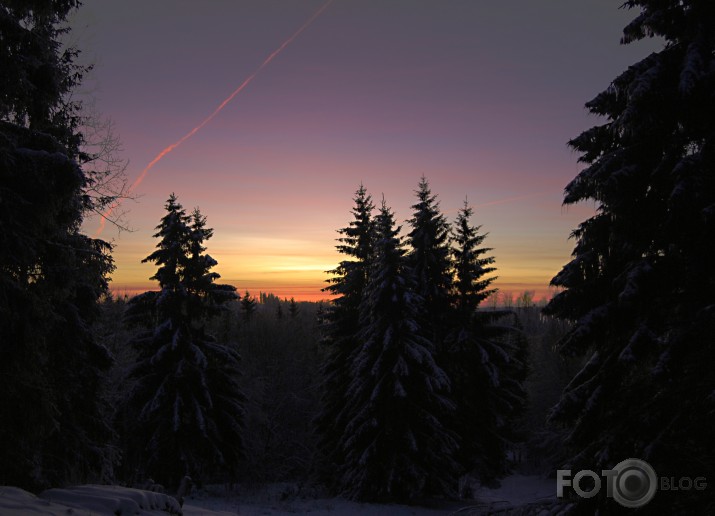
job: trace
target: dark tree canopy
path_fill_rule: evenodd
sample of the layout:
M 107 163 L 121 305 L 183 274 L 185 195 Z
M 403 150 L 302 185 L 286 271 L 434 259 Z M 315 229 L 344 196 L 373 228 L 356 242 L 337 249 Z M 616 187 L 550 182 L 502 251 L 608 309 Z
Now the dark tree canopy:
M 715 359 L 712 337 L 715 326 L 715 306 L 712 295 L 715 285 L 710 246 L 715 234 L 715 5 L 708 0 L 631 0 L 625 6 L 641 10 L 624 31 L 624 44 L 655 35 L 665 40 L 664 48 L 628 68 L 604 91 L 586 105 L 590 111 L 606 120 L 570 141 L 586 166 L 565 189 L 565 205 L 593 199 L 597 204 L 597 214 L 580 224 L 572 235 L 576 242 L 572 259 L 551 282 L 564 290 L 547 305 L 546 312 L 575 321 L 575 326 L 560 345 L 565 353 L 590 355 L 586 366 L 569 384 L 552 418 L 569 426 L 574 465 L 604 470 L 631 456 L 650 462 L 659 475 L 694 476 L 715 470 L 715 455 L 709 430 L 715 425 L 715 381 L 710 367 Z M 658 493 L 652 504 L 667 512 L 678 512 L 703 513 L 712 511 L 715 497 L 703 492 Z
M 107 291 L 107 278 L 113 267 L 108 243 L 81 235 L 80 227 L 88 205 L 84 193 L 89 177 L 81 168 L 80 104 L 70 99 L 86 70 L 75 64 L 76 49 L 63 49 L 59 40 L 67 15 L 79 3 L 71 1 L 30 1 L 1 1 L 0 6 L 0 200 L 0 465 L 0 483 L 33 488 L 79 480 L 102 480 L 112 475 L 111 430 L 105 422 L 108 408 L 103 396 L 104 375 L 111 362 L 108 351 L 95 341 L 90 328 L 98 313 L 97 300 Z
M 4 0 L 0 6 L 0 67 L 3 71 L 0 81 L 0 119 L 52 136 L 64 146 L 73 158 L 77 156 L 82 136 L 77 130 L 80 120 L 79 113 L 80 105 L 68 97 L 81 81 L 86 69 L 76 64 L 75 59 L 79 52 L 73 48 L 63 49 L 59 37 L 70 30 L 64 25 L 70 12 L 81 4 L 74 0 L 45 1 L 41 0 Z

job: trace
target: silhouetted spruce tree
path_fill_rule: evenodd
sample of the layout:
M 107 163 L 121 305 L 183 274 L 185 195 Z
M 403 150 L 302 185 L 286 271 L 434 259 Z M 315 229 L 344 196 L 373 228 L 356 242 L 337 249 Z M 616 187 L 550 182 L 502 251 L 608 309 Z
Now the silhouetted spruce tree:
M 374 205 L 364 186 L 360 185 L 354 196 L 353 218 L 347 227 L 340 229 L 337 250 L 348 258 L 341 261 L 337 268 L 329 272 L 332 276 L 324 290 L 335 296 L 321 317 L 325 357 L 322 365 L 321 408 L 315 424 L 321 450 L 327 463 L 321 472 L 324 480 L 335 487 L 336 478 L 334 468 L 344 461 L 339 442 L 345 431 L 348 404 L 346 392 L 351 379 L 351 368 L 350 355 L 358 345 L 356 335 L 359 330 L 359 309 L 368 276 L 368 265 L 371 254 L 374 232 L 374 222 L 372 216 Z
M 139 359 L 129 376 L 137 380 L 124 415 L 131 420 L 125 425 L 129 432 L 129 461 L 139 464 L 142 472 L 167 486 L 177 487 L 184 474 L 203 481 L 220 473 L 233 475 L 241 454 L 241 431 L 244 398 L 237 384 L 239 356 L 235 350 L 218 342 L 204 331 L 207 318 L 219 314 L 225 302 L 236 298 L 234 286 L 214 284 L 219 274 L 210 271 L 217 262 L 205 253 L 204 241 L 212 236 L 212 230 L 205 227 L 206 220 L 197 209 L 189 217 L 172 193 L 165 207 L 167 212 L 157 229 L 155 237 L 160 239 L 156 251 L 143 260 L 160 266 L 152 278 L 159 282 L 161 292 L 138 297 L 131 301 L 128 313 L 130 318 L 153 302 L 157 325 L 136 337 L 132 343 L 139 350 Z
M 504 310 L 479 311 L 479 306 L 488 297 L 498 291 L 490 286 L 497 277 L 489 275 L 496 271 L 493 257 L 488 255 L 492 248 L 481 247 L 487 235 L 479 232 L 481 227 L 470 224 L 473 212 L 466 201 L 455 220 L 452 252 L 454 280 L 453 300 L 450 326 L 451 330 L 446 339 L 447 350 L 444 359 L 444 367 L 452 383 L 452 397 L 456 405 L 454 427 L 460 438 L 459 460 L 466 471 L 477 474 L 483 482 L 490 482 L 506 473 L 506 448 L 514 437 L 513 422 L 524 407 L 525 395 L 522 385 L 526 375 L 525 342 L 515 327 L 507 323 L 512 312 Z
M 455 491 L 457 467 L 452 459 L 457 445 L 453 435 L 440 422 L 454 408 L 446 395 L 450 381 L 434 361 L 432 344 L 423 334 L 417 318 L 423 300 L 414 290 L 413 276 L 406 263 L 405 252 L 390 210 L 384 201 L 377 219 L 374 253 L 371 262 L 368 281 L 360 308 L 359 346 L 351 355 L 351 367 L 354 373 L 347 395 L 345 409 L 349 411 L 349 420 L 340 441 L 345 455 L 341 478 L 344 493 L 351 498 L 362 500 L 412 501 L 426 495 L 449 495 Z
M 629 0 L 625 6 L 642 10 L 624 30 L 624 44 L 655 35 L 664 39 L 665 47 L 630 67 L 586 106 L 592 113 L 605 117 L 605 122 L 586 131 L 570 142 L 586 166 L 566 188 L 564 204 L 594 200 L 598 211 L 571 234 L 576 241 L 572 259 L 551 282 L 564 289 L 548 305 L 545 312 L 575 321 L 575 327 L 559 345 L 565 353 L 591 355 L 585 367 L 568 385 L 552 417 L 568 426 L 573 466 L 596 470 L 607 469 L 631 456 L 649 461 L 659 476 L 694 477 L 715 471 L 715 454 L 711 430 L 715 425 L 714 331 L 715 327 L 715 275 L 710 247 L 715 234 L 715 3 L 707 0 Z M 703 514 L 715 511 L 715 490 L 658 492 L 643 512 Z M 608 506 L 614 503 L 601 497 L 578 501 L 592 512 L 595 505 Z
M 245 322 L 250 322 L 257 308 L 257 303 L 255 298 L 251 297 L 250 292 L 246 291 L 244 296 L 240 299 L 241 308 Z
M 77 50 L 63 47 L 60 41 L 68 14 L 79 2 L 7 1 L 0 6 L 0 211 L 0 423 L 0 484 L 12 484 L 32 489 L 74 481 L 99 480 L 111 476 L 112 454 L 109 444 L 113 435 L 106 421 L 107 406 L 103 398 L 104 375 L 111 362 L 107 350 L 96 342 L 89 328 L 98 315 L 98 298 L 107 291 L 107 277 L 113 268 L 109 244 L 81 234 L 80 227 L 87 210 L 93 207 L 85 193 L 91 175 L 79 166 L 83 162 L 80 105 L 70 97 L 87 69 L 75 64 Z
M 293 297 L 291 297 L 289 304 L 289 314 L 292 320 L 296 318 L 299 311 L 299 309 L 298 305 Z
M 432 194 L 427 179 L 423 176 L 420 181 L 416 194 L 418 202 L 412 206 L 414 216 L 408 221 L 412 228 L 408 236 L 409 247 L 408 260 L 415 277 L 415 290 L 424 300 L 423 326 L 427 336 L 431 339 L 439 356 L 442 351 L 442 341 L 446 333 L 447 315 L 449 311 L 452 278 L 451 271 L 449 236 L 450 228 L 448 222 L 440 210 L 436 195 Z
M 218 263 L 209 255 L 205 253 L 206 247 L 202 244 L 213 236 L 213 229 L 206 227 L 206 217 L 202 215 L 199 209 L 195 208 L 191 214 L 187 264 L 183 272 L 184 278 L 183 282 L 189 295 L 190 304 L 188 309 L 192 317 L 199 321 L 219 315 L 226 311 L 224 303 L 237 299 L 234 286 L 214 283 L 221 278 L 219 274 L 211 270 Z

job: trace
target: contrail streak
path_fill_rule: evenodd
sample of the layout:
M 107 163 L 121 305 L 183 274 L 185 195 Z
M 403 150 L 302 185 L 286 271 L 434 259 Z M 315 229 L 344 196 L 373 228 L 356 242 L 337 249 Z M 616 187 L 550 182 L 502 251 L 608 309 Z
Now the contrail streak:
M 329 0 L 320 7 L 299 29 L 285 41 L 263 61 L 259 67 L 250 75 L 207 117 L 190 131 L 178 140 L 165 148 L 143 169 L 141 173 L 128 189 L 127 194 L 132 193 L 142 182 L 150 170 L 166 155 L 190 138 L 200 130 L 207 124 L 237 95 L 279 54 L 291 43 L 306 29 L 311 25 L 314 21 L 333 1 Z M 100 236 L 105 227 L 107 219 L 112 213 L 117 206 L 112 206 L 103 213 L 100 220 L 100 225 L 95 237 Z

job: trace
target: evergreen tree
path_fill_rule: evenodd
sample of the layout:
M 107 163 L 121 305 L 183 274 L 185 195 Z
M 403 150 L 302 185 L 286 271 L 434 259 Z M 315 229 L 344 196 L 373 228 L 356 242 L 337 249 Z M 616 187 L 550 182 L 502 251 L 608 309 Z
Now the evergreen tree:
M 139 359 L 129 376 L 137 380 L 124 415 L 131 421 L 125 423 L 129 430 L 129 461 L 142 466 L 145 473 L 165 485 L 175 487 L 185 474 L 197 479 L 206 479 L 215 473 L 214 468 L 233 476 L 241 451 L 241 430 L 244 400 L 237 383 L 239 357 L 235 350 L 219 343 L 205 332 L 205 320 L 220 313 L 225 302 L 236 298 L 234 287 L 214 284 L 219 275 L 211 270 L 217 262 L 205 253 L 204 241 L 212 236 L 212 230 L 205 227 L 206 220 L 197 209 L 189 217 L 172 193 L 165 207 L 167 212 L 157 229 L 156 238 L 160 238 L 157 249 L 144 260 L 160 265 L 152 279 L 156 279 L 162 289 L 159 293 L 138 297 L 130 302 L 129 317 L 136 319 L 135 315 L 151 303 L 156 314 L 156 324 L 147 331 L 140 333 L 132 343 L 139 350 Z
M 206 217 L 202 215 L 199 209 L 195 208 L 190 217 L 190 235 L 188 245 L 188 260 L 183 272 L 183 282 L 186 287 L 190 301 L 188 311 L 199 320 L 219 314 L 223 303 L 236 298 L 235 288 L 225 285 L 218 285 L 214 282 L 220 278 L 219 274 L 210 270 L 218 263 L 210 255 L 204 254 L 207 248 L 202 244 L 213 236 L 213 230 L 206 227 Z
M 292 296 L 289 302 L 289 312 L 291 319 L 295 319 L 298 313 L 299 309 L 298 305 L 293 297 Z
M 351 377 L 350 355 L 357 346 L 356 334 L 359 330 L 359 309 L 368 276 L 368 265 L 371 254 L 374 229 L 372 214 L 374 207 L 371 197 L 361 184 L 354 197 L 353 218 L 347 227 L 340 229 L 337 250 L 348 258 L 340 262 L 337 268 L 328 272 L 332 275 L 324 291 L 335 296 L 321 318 L 325 356 L 322 366 L 321 411 L 315 422 L 316 430 L 319 435 L 320 448 L 323 452 L 328 463 L 322 473 L 326 482 L 335 483 L 334 467 L 344 461 L 338 442 L 345 432 L 347 402 L 346 393 Z
M 240 301 L 243 314 L 245 322 L 250 322 L 257 308 L 257 303 L 255 298 L 251 297 L 249 292 L 247 290 L 244 296 Z
M 424 299 L 424 323 L 426 334 L 433 342 L 439 354 L 441 354 L 441 343 L 446 330 L 446 320 L 449 309 L 450 293 L 452 280 L 451 272 L 449 236 L 450 228 L 445 217 L 441 214 L 436 195 L 432 195 L 427 179 L 423 176 L 420 181 L 416 194 L 418 202 L 412 206 L 414 216 L 408 221 L 412 228 L 408 236 L 411 249 L 408 255 L 409 264 L 415 276 L 416 292 Z
M 628 0 L 625 6 L 642 10 L 624 30 L 624 44 L 655 35 L 665 40 L 664 48 L 633 65 L 614 80 L 610 87 L 586 105 L 592 113 L 605 117 L 605 122 L 588 130 L 570 142 L 586 166 L 565 189 L 565 205 L 593 199 L 597 204 L 597 214 L 582 223 L 572 234 L 576 241 L 572 259 L 551 282 L 564 289 L 548 305 L 545 312 L 575 321 L 573 329 L 560 344 L 565 353 L 591 355 L 583 370 L 573 378 L 554 410 L 553 419 L 568 425 L 573 468 L 609 469 L 622 460 L 633 456 L 648 461 L 660 476 L 696 476 L 715 471 L 715 456 L 710 429 L 715 426 L 715 381 L 711 370 L 715 357 L 712 336 L 715 329 L 715 306 L 712 295 L 715 285 L 710 246 L 715 234 L 715 117 L 715 3 L 708 0 Z M 713 490 L 661 492 L 643 509 L 664 513 L 707 513 L 715 510 Z M 580 503 L 607 506 L 611 502 L 600 496 Z
M 497 277 L 489 275 L 495 271 L 493 256 L 486 255 L 493 249 L 481 247 L 487 235 L 479 233 L 481 226 L 471 226 L 472 211 L 466 200 L 456 219 L 453 242 L 454 298 L 444 366 L 452 383 L 452 397 L 456 404 L 455 429 L 460 438 L 459 460 L 467 471 L 476 472 L 483 482 L 491 482 L 506 472 L 506 447 L 514 436 L 513 421 L 523 408 L 525 395 L 522 384 L 525 378 L 525 343 L 517 331 L 504 322 L 510 315 L 510 311 L 500 310 L 479 311 L 479 305 L 498 290 L 490 286 Z
M 488 235 L 485 233 L 480 234 L 481 226 L 474 226 L 470 223 L 474 212 L 466 200 L 455 221 L 454 228 L 453 245 L 451 249 L 454 280 L 455 307 L 460 321 L 470 321 L 482 302 L 494 294 L 499 290 L 490 286 L 498 277 L 489 275 L 496 271 L 494 256 L 484 256 L 494 249 L 480 247 Z
M 344 493 L 358 500 L 379 500 L 410 501 L 422 496 L 452 494 L 456 483 L 456 465 L 451 461 L 457 445 L 452 433 L 444 428 L 441 421 L 453 407 L 445 394 L 449 387 L 449 380 L 434 361 L 432 343 L 423 336 L 417 317 L 423 300 L 414 290 L 412 273 L 406 263 L 405 252 L 390 210 L 384 202 L 377 218 L 375 247 L 368 280 L 360 309 L 359 347 L 351 354 L 351 367 L 354 372 L 344 408 L 350 414 L 341 442 L 345 456 L 341 479 Z
M 81 105 L 70 98 L 86 70 L 75 64 L 76 49 L 62 47 L 60 40 L 68 14 L 79 4 L 75 1 L 52 2 L 5 0 L 0 5 L 0 190 L 0 393 L 0 482 L 35 489 L 53 484 L 106 478 L 112 474 L 111 430 L 106 422 L 107 405 L 103 398 L 104 378 L 111 359 L 106 349 L 95 341 L 89 327 L 98 314 L 98 300 L 107 290 L 107 278 L 113 267 L 108 243 L 87 237 L 79 232 L 85 213 L 92 207 L 85 194 L 91 174 L 82 169 Z

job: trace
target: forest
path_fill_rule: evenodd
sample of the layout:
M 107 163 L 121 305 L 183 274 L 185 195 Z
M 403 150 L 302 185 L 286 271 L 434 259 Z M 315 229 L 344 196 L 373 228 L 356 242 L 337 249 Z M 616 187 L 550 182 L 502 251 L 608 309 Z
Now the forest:
M 585 106 L 603 121 L 568 142 L 584 167 L 565 188 L 564 205 L 595 201 L 596 212 L 572 231 L 573 255 L 551 281 L 558 293 L 538 306 L 528 290 L 515 298 L 492 286 L 499 271 L 485 229 L 467 201 L 449 221 L 426 177 L 417 180 L 410 216 L 402 225 L 384 197 L 379 204 L 361 183 L 345 205 L 352 215 L 337 232 L 336 247 L 342 260 L 326 273 L 323 303 L 280 298 L 269 292 L 241 292 L 222 282 L 208 249 L 214 232 L 201 209 L 186 210 L 181 203 L 194 203 L 170 193 L 143 262 L 155 265 L 154 289 L 132 297 L 111 294 L 112 244 L 81 232 L 84 219 L 105 213 L 128 193 L 104 146 L 89 138 L 98 122 L 73 95 L 88 70 L 77 62 L 78 49 L 61 44 L 68 15 L 81 4 L 76 0 L 1 0 L 0 5 L 0 443 L 0 484 L 34 491 L 84 484 L 162 487 L 174 494 L 188 475 L 196 489 L 215 484 L 248 486 L 287 483 L 304 496 L 336 496 L 356 502 L 423 505 L 474 500 L 474 485 L 496 486 L 514 472 L 555 478 L 559 469 L 605 471 L 631 457 L 648 462 L 662 479 L 648 495 L 617 484 L 617 496 L 591 485 L 587 497 L 574 492 L 513 508 L 512 514 L 611 514 L 630 506 L 639 514 L 706 514 L 715 511 L 713 488 L 666 489 L 662 478 L 711 478 L 715 467 L 711 430 L 715 425 L 713 266 L 709 245 L 715 234 L 715 5 L 709 0 L 628 0 L 624 5 L 639 12 L 623 32 L 624 44 L 656 35 L 665 40 L 664 48 L 630 67 Z

